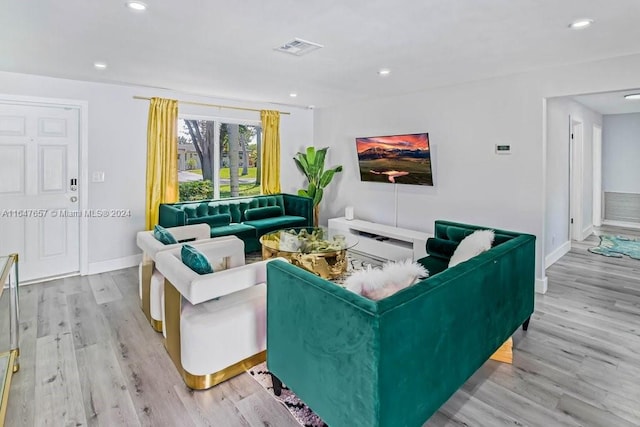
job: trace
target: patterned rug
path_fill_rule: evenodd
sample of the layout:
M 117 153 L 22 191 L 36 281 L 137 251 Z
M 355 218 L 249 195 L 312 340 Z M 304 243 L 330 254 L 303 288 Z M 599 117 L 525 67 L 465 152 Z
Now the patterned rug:
M 610 257 L 622 258 L 624 254 L 631 258 L 640 260 L 640 240 L 620 236 L 602 235 L 599 236 L 601 240 L 599 246 L 593 248 L 589 248 L 588 251 L 592 253 Z
M 308 427 L 328 427 L 326 423 L 303 402 L 289 389 L 283 384 L 280 396 L 276 396 L 273 391 L 271 376 L 267 370 L 266 361 L 251 368 L 248 372 L 270 395 L 286 407 L 301 426 Z
M 328 427 L 326 423 L 316 414 L 288 388 L 283 384 L 281 395 L 277 396 L 273 393 L 272 380 L 265 362 L 255 366 L 247 371 L 271 396 L 285 406 L 302 427 Z M 344 275 L 332 281 L 341 284 L 354 271 L 372 266 L 374 268 L 383 264 L 383 261 L 363 255 L 349 252 L 349 265 L 348 270 Z M 245 258 L 247 263 L 254 262 L 261 260 L 261 253 L 255 253 L 247 254 Z

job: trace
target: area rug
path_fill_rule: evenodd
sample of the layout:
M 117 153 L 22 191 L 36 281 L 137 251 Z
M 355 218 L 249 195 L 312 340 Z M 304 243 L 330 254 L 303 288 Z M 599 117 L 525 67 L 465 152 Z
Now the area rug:
M 640 240 L 638 240 L 622 236 L 602 235 L 599 236 L 601 240 L 599 246 L 593 248 L 589 248 L 588 251 L 592 253 L 610 257 L 622 258 L 624 254 L 631 258 L 640 260 Z
M 328 427 L 326 423 L 316 414 L 289 389 L 283 384 L 282 390 L 280 396 L 276 396 L 273 391 L 271 375 L 269 373 L 266 366 L 266 361 L 247 371 L 270 395 L 285 406 L 301 426 L 308 427 Z

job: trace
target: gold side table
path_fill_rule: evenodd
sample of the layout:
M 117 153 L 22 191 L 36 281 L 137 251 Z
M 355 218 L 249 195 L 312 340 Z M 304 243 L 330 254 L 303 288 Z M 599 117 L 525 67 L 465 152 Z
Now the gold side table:
M 5 290 L 5 284 L 8 288 L 9 306 L 8 310 L 10 319 L 9 324 L 10 328 L 9 335 L 10 347 L 8 351 L 0 354 L 0 426 L 4 424 L 6 413 L 12 375 L 19 370 L 19 296 L 18 287 L 19 283 L 18 270 L 18 254 L 13 254 L 6 256 L 0 256 L 0 298 Z

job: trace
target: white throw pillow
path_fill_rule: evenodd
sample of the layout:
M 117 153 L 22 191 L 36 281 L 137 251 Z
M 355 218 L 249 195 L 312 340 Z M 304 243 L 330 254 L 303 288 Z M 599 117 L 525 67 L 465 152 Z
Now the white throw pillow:
M 428 272 L 421 264 L 415 263 L 410 260 L 387 263 L 381 269 L 372 269 L 370 265 L 367 269 L 356 271 L 344 283 L 346 288 L 367 298 L 374 300 L 380 300 L 416 283 L 423 278 L 428 276 Z
M 493 230 L 478 230 L 463 239 L 458 246 L 450 259 L 448 267 L 452 267 L 456 265 L 480 254 L 490 249 L 494 240 L 495 234 Z

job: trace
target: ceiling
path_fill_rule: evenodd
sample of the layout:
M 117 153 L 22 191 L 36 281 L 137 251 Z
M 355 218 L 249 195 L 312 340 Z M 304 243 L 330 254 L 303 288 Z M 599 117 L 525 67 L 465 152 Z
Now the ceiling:
M 618 114 L 639 113 L 640 111 L 640 100 L 628 100 L 623 97 L 626 95 L 640 93 L 640 89 L 633 89 L 623 91 L 599 93 L 571 97 L 576 101 L 589 108 L 604 115 Z
M 126 8 L 123 0 L 3 0 L 0 6 L 0 70 L 91 81 L 133 84 L 226 98 L 320 107 L 547 67 L 640 53 L 639 0 L 604 1 L 600 0 L 407 0 L 395 2 L 387 0 L 350 1 L 250 0 L 146 0 L 148 10 L 141 13 Z M 296 37 L 322 44 L 324 48 L 299 57 L 272 50 Z M 593 18 L 596 24 L 585 30 L 570 30 L 567 25 L 576 18 Z M 93 68 L 94 61 L 105 61 L 109 67 L 101 72 Z M 391 69 L 390 76 L 380 77 L 376 72 L 383 67 Z M 296 98 L 289 97 L 290 92 L 299 93 Z

